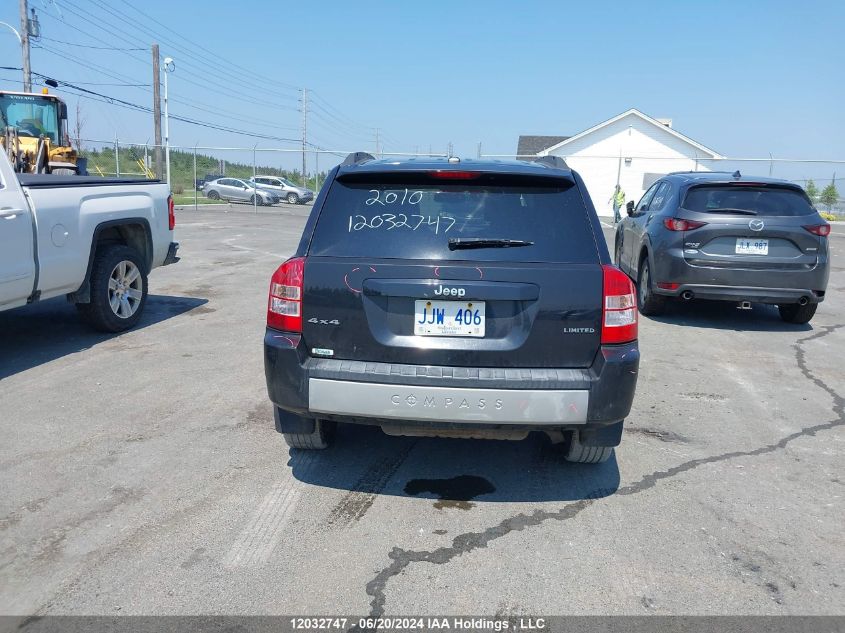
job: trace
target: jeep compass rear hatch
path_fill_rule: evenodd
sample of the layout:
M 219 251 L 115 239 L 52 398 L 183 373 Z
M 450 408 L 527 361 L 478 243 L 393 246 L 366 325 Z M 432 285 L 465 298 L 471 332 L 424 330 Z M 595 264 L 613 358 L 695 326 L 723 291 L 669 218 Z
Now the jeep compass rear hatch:
M 441 170 L 343 174 L 331 186 L 315 226 L 305 263 L 302 308 L 303 339 L 309 353 L 318 356 L 385 363 L 479 367 L 573 368 L 590 366 L 600 345 L 602 309 L 602 273 L 597 244 L 583 199 L 575 183 L 567 177 Z
M 816 266 L 820 248 L 824 245 L 819 236 L 804 227 L 815 223 L 816 212 L 800 188 L 786 185 L 740 181 L 728 183 L 710 184 L 691 187 L 686 194 L 679 217 L 702 224 L 684 236 L 684 257 L 690 265 L 704 267 L 780 271 L 810 270 Z

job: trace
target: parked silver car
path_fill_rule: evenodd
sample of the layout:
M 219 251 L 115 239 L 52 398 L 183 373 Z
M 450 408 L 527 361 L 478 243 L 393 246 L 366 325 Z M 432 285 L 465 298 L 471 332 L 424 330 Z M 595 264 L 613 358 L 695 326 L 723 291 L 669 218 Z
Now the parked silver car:
M 314 192 L 309 189 L 296 185 L 284 178 L 276 176 L 271 176 L 259 175 L 249 179 L 260 187 L 272 191 L 291 204 L 303 204 L 312 201 L 315 196 Z
M 221 199 L 233 201 L 242 201 L 265 206 L 273 205 L 281 200 L 280 196 L 275 192 L 259 187 L 247 180 L 223 177 L 203 184 L 203 192 L 206 197 L 213 200 Z

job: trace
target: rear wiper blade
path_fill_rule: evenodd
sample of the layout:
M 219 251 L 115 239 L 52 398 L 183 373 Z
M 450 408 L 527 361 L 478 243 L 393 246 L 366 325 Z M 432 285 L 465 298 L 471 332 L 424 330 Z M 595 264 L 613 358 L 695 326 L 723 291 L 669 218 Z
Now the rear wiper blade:
M 748 215 L 757 215 L 759 212 L 752 210 L 748 209 L 730 208 L 717 208 L 715 209 L 708 209 L 704 211 L 707 213 L 730 213 Z
M 482 248 L 502 248 L 531 246 L 535 242 L 526 240 L 512 239 L 480 238 L 450 238 L 448 242 L 448 246 L 450 250 Z

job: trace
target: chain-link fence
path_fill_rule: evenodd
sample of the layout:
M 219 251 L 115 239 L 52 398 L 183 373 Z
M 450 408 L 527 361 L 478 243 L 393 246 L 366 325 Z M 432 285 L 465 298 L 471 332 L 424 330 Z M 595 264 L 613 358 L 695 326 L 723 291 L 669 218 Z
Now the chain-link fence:
M 564 157 L 570 166 L 582 175 L 595 205 L 601 215 L 611 215 L 611 199 L 618 183 L 628 200 L 638 200 L 653 182 L 667 173 L 675 171 L 720 171 L 732 173 L 739 171 L 745 176 L 764 176 L 788 180 L 814 192 L 814 203 L 821 210 L 845 217 L 845 160 L 780 158 L 772 156 L 757 157 L 687 158 L 681 157 L 573 155 Z M 324 181 L 328 172 L 354 150 L 297 149 L 293 148 L 240 147 L 198 146 L 170 146 L 170 184 L 178 203 L 199 205 L 213 202 L 203 196 L 201 186 L 205 181 L 225 176 L 246 179 L 256 176 L 278 176 L 316 192 Z M 154 178 L 158 172 L 164 180 L 167 172 L 164 147 L 149 143 L 131 143 L 119 140 L 84 139 L 82 155 L 90 175 Z M 446 156 L 442 154 L 421 154 L 407 153 L 384 156 Z M 485 154 L 481 158 L 518 158 L 513 155 Z
M 744 176 L 770 177 L 787 180 L 815 192 L 813 201 L 819 210 L 845 217 L 845 160 L 780 158 L 772 156 L 756 158 L 750 157 L 696 158 L 627 155 L 605 156 L 580 154 L 571 156 L 562 156 L 570 167 L 579 172 L 584 179 L 593 201 L 600 215 L 612 215 L 612 197 L 618 184 L 628 200 L 637 201 L 656 180 L 668 173 L 678 171 L 720 171 L 732 174 L 738 171 Z M 485 154 L 484 158 L 531 158 L 513 155 Z M 832 184 L 834 189 L 828 189 L 828 195 L 822 195 Z

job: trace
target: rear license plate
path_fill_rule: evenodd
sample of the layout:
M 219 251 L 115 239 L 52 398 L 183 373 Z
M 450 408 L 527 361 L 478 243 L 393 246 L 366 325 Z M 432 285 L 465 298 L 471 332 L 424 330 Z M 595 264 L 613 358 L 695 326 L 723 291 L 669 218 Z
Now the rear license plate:
M 481 301 L 464 302 L 454 301 L 439 301 L 415 300 L 414 334 L 421 336 L 448 336 L 485 337 L 485 302 Z
M 737 238 L 735 254 L 768 255 L 768 239 L 763 239 Z

